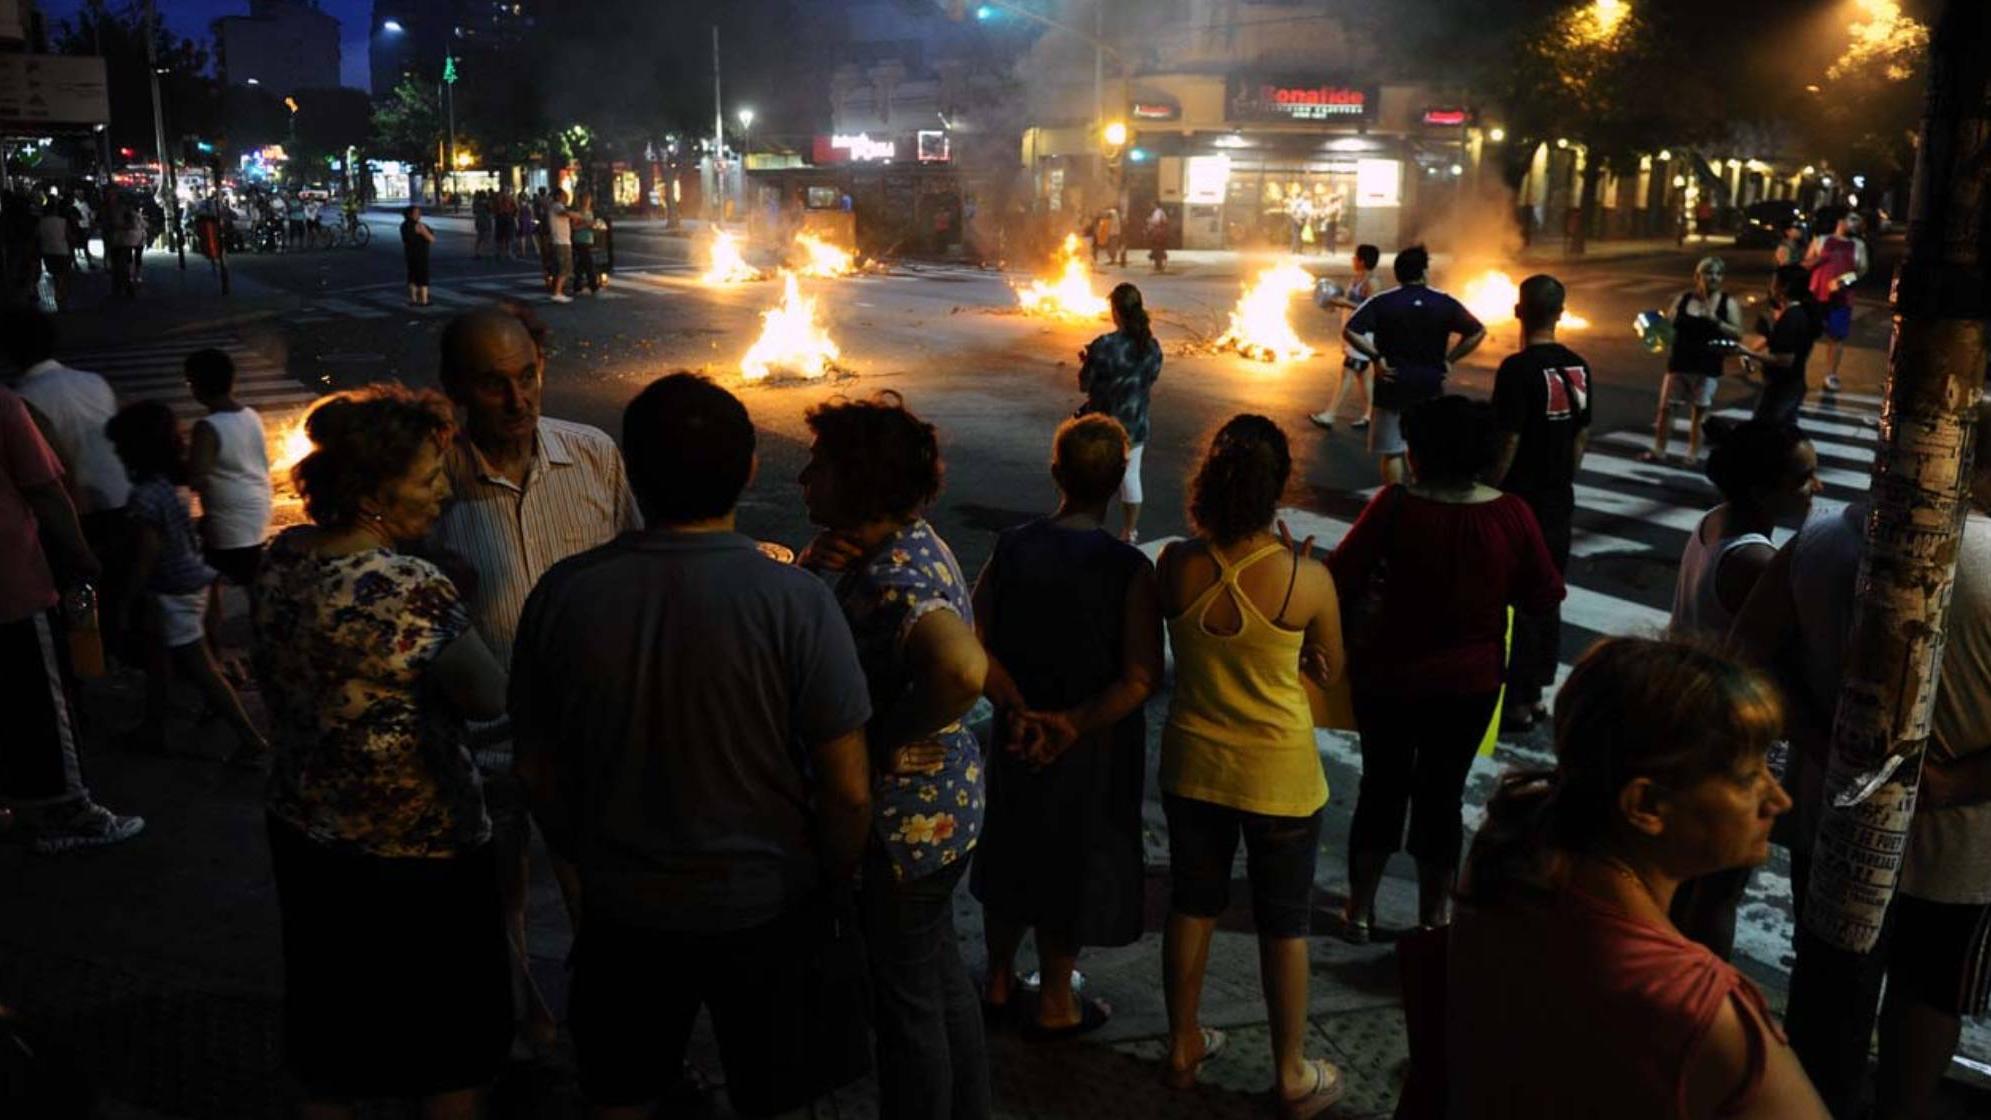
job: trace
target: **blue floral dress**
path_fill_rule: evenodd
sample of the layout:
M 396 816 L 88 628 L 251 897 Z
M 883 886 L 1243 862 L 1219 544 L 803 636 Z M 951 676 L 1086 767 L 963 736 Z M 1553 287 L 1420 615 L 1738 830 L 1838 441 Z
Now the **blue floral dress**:
M 874 713 L 888 713 L 912 687 L 912 668 L 906 655 L 906 640 L 916 623 L 934 610 L 949 610 L 972 626 L 970 591 L 954 554 L 923 519 L 907 524 L 860 567 L 843 574 L 835 584 L 836 595 L 851 627 L 866 676 Z M 940 730 L 933 738 L 947 749 L 941 770 L 931 775 L 896 776 L 888 773 L 889 759 L 874 752 L 874 831 L 900 880 L 916 879 L 951 865 L 972 851 L 980 834 L 985 800 L 985 782 L 979 744 L 974 734 L 958 722 Z
M 294 528 L 275 538 L 253 591 L 254 656 L 271 719 L 275 758 L 267 795 L 268 810 L 318 843 L 386 858 L 446 858 L 461 855 L 489 839 L 490 826 L 463 719 L 422 680 L 430 663 L 471 624 L 456 585 L 427 560 L 382 550 L 319 558 L 301 546 Z

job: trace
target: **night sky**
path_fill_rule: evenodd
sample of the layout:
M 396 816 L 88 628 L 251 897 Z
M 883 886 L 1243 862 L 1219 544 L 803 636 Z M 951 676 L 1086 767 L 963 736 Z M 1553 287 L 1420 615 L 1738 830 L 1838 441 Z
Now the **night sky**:
M 320 0 L 319 7 L 341 22 L 341 56 L 343 84 L 363 89 L 368 87 L 368 31 L 372 0 Z M 248 0 L 156 0 L 161 18 L 176 34 L 205 43 L 210 41 L 210 26 L 214 19 L 229 15 L 247 15 Z M 73 15 L 81 6 L 80 0 L 39 0 L 38 6 L 52 23 Z

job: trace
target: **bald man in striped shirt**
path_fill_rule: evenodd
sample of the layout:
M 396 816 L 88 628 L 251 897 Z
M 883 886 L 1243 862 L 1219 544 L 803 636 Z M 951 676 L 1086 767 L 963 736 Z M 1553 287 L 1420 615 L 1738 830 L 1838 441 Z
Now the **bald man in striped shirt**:
M 453 492 L 428 542 L 458 581 L 482 639 L 507 669 L 524 600 L 543 573 L 562 560 L 642 526 L 619 450 L 606 432 L 540 415 L 544 366 L 543 331 L 523 308 L 488 308 L 459 314 L 444 328 L 439 379 L 464 421 L 443 460 Z M 485 795 L 493 820 L 507 921 L 514 947 L 516 1007 L 523 1016 L 521 1041 L 540 1049 L 551 1046 L 556 1024 L 525 967 L 525 916 L 530 825 L 512 769 L 508 728 L 498 727 L 481 733 L 478 761 L 485 772 Z M 563 869 L 563 891 L 573 888 Z

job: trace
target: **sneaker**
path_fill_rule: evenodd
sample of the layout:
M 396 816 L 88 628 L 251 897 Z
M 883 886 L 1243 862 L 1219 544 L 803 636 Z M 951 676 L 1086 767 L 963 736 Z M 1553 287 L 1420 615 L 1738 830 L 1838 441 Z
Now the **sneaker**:
M 1369 418 L 1365 416 L 1353 422 L 1351 425 L 1352 430 L 1360 431 L 1368 429 L 1371 422 Z
M 89 848 L 106 846 L 129 840 L 143 831 L 145 824 L 143 817 L 118 815 L 85 798 L 66 820 L 34 830 L 30 848 L 36 854 L 51 855 Z
M 1835 375 L 1828 375 L 1824 380 L 1824 390 L 1830 392 L 1838 392 L 1842 391 L 1842 386 L 1839 378 Z
M 549 297 L 549 301 L 554 303 L 565 304 L 573 302 L 572 297 L 562 294 L 555 294 Z
M 1308 415 L 1308 419 L 1316 426 L 1324 430 L 1332 431 L 1334 427 L 1333 417 L 1328 412 L 1324 411 Z

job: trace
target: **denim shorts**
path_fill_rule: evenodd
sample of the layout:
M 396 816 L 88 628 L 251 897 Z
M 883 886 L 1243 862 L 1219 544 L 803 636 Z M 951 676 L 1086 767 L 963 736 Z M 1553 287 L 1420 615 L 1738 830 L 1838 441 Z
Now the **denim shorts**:
M 1320 810 L 1304 817 L 1271 816 L 1164 793 L 1164 807 L 1169 829 L 1172 910 L 1197 918 L 1219 918 L 1228 907 L 1233 859 L 1240 834 L 1244 840 L 1255 930 L 1262 937 L 1306 937 L 1310 932 L 1313 884 L 1321 822 Z

